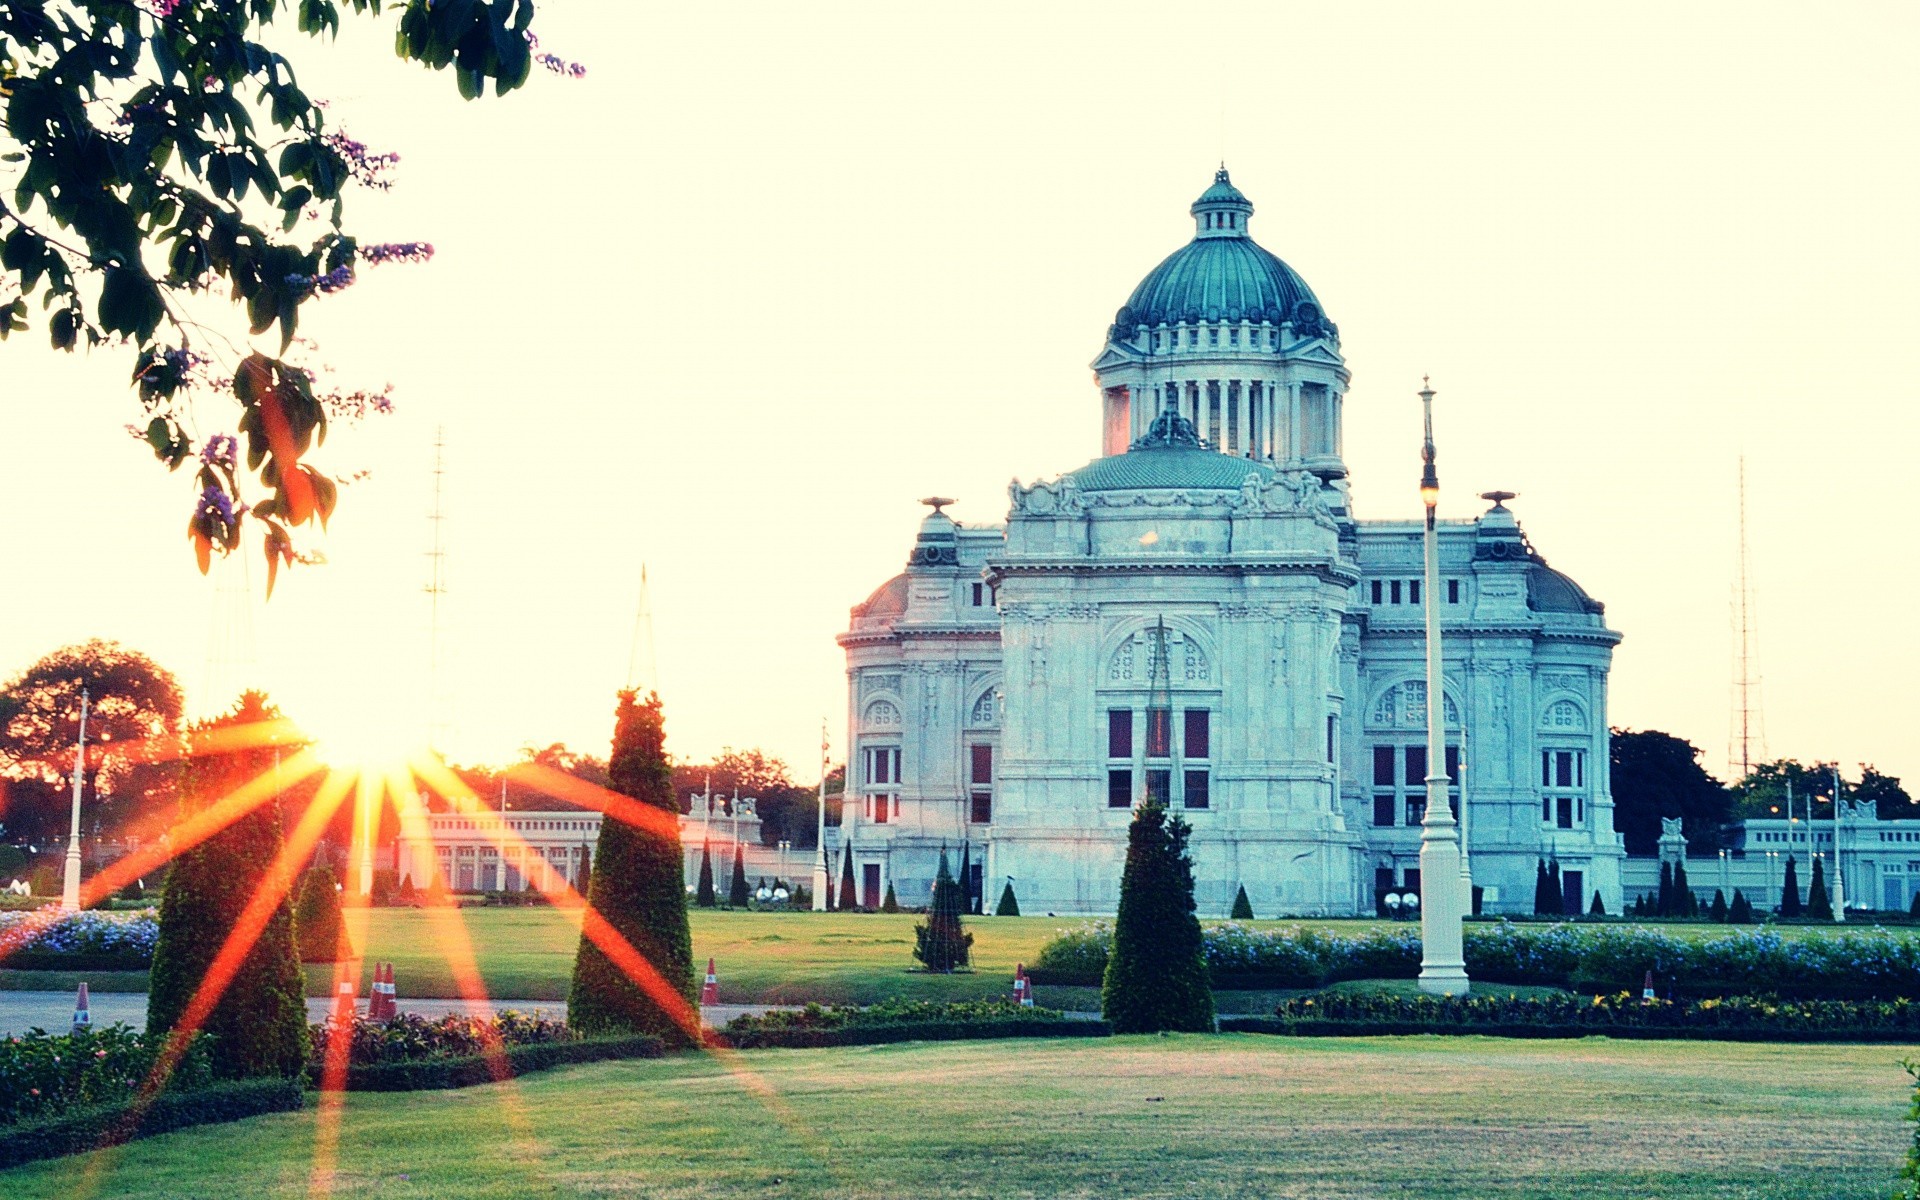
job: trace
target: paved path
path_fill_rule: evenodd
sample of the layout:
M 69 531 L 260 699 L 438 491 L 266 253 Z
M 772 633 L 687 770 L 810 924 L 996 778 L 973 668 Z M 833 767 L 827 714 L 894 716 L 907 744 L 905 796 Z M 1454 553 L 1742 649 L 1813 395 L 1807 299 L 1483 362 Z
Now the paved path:
M 61 1033 L 70 1027 L 75 999 L 71 992 L 0 991 L 0 1037 L 20 1033 L 34 1027 Z M 146 994 L 100 993 L 90 996 L 90 1009 L 94 1024 L 102 1026 L 120 1022 L 143 1028 L 146 1018 Z M 399 999 L 399 1009 L 431 1018 L 468 1011 L 464 1000 Z M 559 1001 L 497 1001 L 495 1011 L 507 1009 L 549 1019 L 564 1020 L 567 1005 Z M 773 1006 L 736 1005 L 703 1006 L 702 1019 L 709 1027 L 720 1027 L 739 1015 L 763 1013 Z M 325 998 L 307 999 L 310 1022 L 323 1021 L 331 1007 Z M 367 1001 L 362 997 L 358 1008 L 364 1014 Z

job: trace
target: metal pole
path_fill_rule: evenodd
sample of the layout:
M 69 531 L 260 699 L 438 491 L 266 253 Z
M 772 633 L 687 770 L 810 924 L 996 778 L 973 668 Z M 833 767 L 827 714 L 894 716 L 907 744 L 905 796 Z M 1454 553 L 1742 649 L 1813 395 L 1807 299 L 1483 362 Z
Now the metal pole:
M 821 776 L 817 801 L 817 827 L 816 860 L 813 871 L 812 906 L 813 911 L 826 911 L 826 894 L 828 878 L 825 856 L 825 803 L 830 744 L 827 722 L 823 717 L 822 736 Z M 852 765 L 849 761 L 848 768 L 850 774 Z
M 1460 996 L 1469 990 L 1464 963 L 1462 921 L 1464 910 L 1460 889 L 1463 879 L 1458 828 L 1449 805 L 1444 753 L 1444 698 L 1438 594 L 1439 586 L 1436 520 L 1438 489 L 1431 415 L 1433 390 L 1427 385 L 1419 394 L 1423 402 L 1425 434 L 1420 490 L 1425 509 L 1424 538 L 1424 577 L 1427 654 L 1427 803 L 1423 822 L 1420 858 L 1423 887 L 1420 908 L 1424 957 L 1418 983 L 1423 992 Z
M 82 869 L 80 840 L 81 834 L 81 810 L 89 694 L 83 686 L 76 755 L 73 773 L 70 837 L 65 862 L 61 907 L 70 911 L 79 911 Z
M 1460 872 L 1462 893 L 1466 907 L 1464 915 L 1472 915 L 1473 889 L 1469 855 L 1469 811 L 1467 777 L 1469 772 L 1468 753 L 1468 718 L 1463 712 L 1457 770 L 1459 775 L 1458 786 L 1460 800 L 1458 812 L 1461 868 Z

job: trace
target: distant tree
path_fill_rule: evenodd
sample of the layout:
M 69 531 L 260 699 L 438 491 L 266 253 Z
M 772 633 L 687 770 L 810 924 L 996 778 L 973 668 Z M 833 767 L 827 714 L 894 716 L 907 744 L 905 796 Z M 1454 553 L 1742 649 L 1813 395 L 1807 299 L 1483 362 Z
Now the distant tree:
M 843 839 L 843 861 L 838 893 L 839 899 L 839 910 L 844 911 L 858 911 L 861 907 L 861 900 L 856 886 L 850 841 Z M 944 848 L 942 854 L 944 863 Z
M 1674 863 L 1673 876 L 1673 911 L 1670 915 L 1681 917 L 1691 917 L 1697 915 L 1697 902 L 1691 890 L 1684 861 Z
M 250 901 L 268 882 L 269 868 L 284 848 L 277 806 L 259 804 L 208 839 L 176 855 L 162 898 L 148 993 L 148 1032 L 156 1036 L 177 1031 L 202 986 L 225 983 L 198 1031 L 211 1035 L 216 1072 L 226 1076 L 299 1075 L 305 1067 L 308 1043 L 303 981 L 296 949 L 291 899 L 283 895 L 254 943 L 229 981 L 209 980 L 208 973 Z M 230 712 L 191 729 L 182 792 L 185 815 L 201 812 L 240 785 L 272 768 L 272 750 L 258 747 L 214 753 L 212 738 L 222 730 L 277 719 L 279 714 L 261 693 L 247 692 Z
M 817 797 L 814 789 L 796 784 L 786 763 L 758 748 L 738 750 L 728 746 L 709 763 L 691 762 L 674 766 L 675 793 L 684 799 L 682 811 L 691 811 L 691 795 L 704 794 L 710 784 L 716 799 L 716 815 L 730 815 L 733 795 L 755 799 L 754 812 L 759 818 L 759 842 L 771 847 L 786 839 L 796 848 L 813 849 L 817 840 Z
M 1192 864 L 1187 851 L 1189 826 L 1177 816 L 1170 818 L 1164 805 L 1150 799 L 1137 807 L 1132 820 L 1111 949 L 1102 987 L 1102 1013 L 1117 1032 L 1204 1031 L 1213 1028 L 1215 1010 L 1194 898 Z
M 576 893 L 584 899 L 589 895 L 591 886 L 593 850 L 591 846 L 583 846 L 581 861 L 575 886 Z
M 1543 858 L 1537 860 L 1536 880 L 1533 911 L 1535 915 L 1548 915 L 1553 911 L 1550 900 L 1551 890 L 1551 882 L 1546 862 Z
M 82 775 L 87 819 L 115 831 L 125 829 L 152 837 L 164 832 L 178 803 L 175 790 L 183 693 L 173 675 L 144 654 L 98 639 L 56 650 L 37 661 L 0 688 L 0 774 L 27 785 L 11 791 L 5 818 L 10 834 L 41 840 L 65 835 L 68 827 L 71 779 L 83 688 L 89 695 L 87 726 L 88 757 Z
M 963 911 L 969 914 L 977 914 L 978 908 L 971 884 L 971 869 L 970 846 L 967 840 L 963 839 L 963 843 L 959 871 L 956 878 L 962 891 Z
M 738 909 L 745 909 L 749 905 L 751 897 L 744 866 L 743 847 L 736 843 L 729 893 L 729 906 Z
M 1589 910 L 1589 916 L 1607 916 L 1607 910 L 1601 893 L 1596 889 Z
M 590 906 L 648 962 L 674 994 L 691 1009 L 697 1000 L 685 892 L 684 865 L 665 750 L 662 706 L 656 694 L 640 702 L 632 690 L 619 692 L 609 774 L 611 789 L 658 815 L 656 822 L 642 826 L 608 815 L 601 824 L 587 896 Z M 638 1032 L 654 1034 L 674 1046 L 692 1045 L 693 1037 L 674 1017 L 672 1006 L 630 976 L 583 932 L 576 957 L 568 1004 L 567 1024 L 582 1035 Z
M 1242 883 L 1238 888 L 1230 914 L 1230 919 L 1239 920 L 1251 920 L 1255 918 L 1250 901 Z
M 330 865 L 323 858 L 306 872 L 301 884 L 294 924 L 301 961 L 331 963 L 351 956 L 351 948 L 346 938 L 336 878 Z M 402 885 L 402 893 L 411 893 L 412 883 L 409 875 Z
M 1657 898 L 1655 902 L 1655 915 L 1666 917 L 1676 915 L 1673 865 L 1666 861 L 1661 861 Z
M 1807 914 L 1810 918 L 1831 921 L 1835 917 L 1825 875 L 1822 857 L 1814 857 L 1808 895 Z
M 888 913 L 897 913 L 901 911 L 898 903 L 893 881 L 889 879 L 886 890 L 884 900 L 881 906 L 881 911 Z
M 1787 858 L 1784 874 L 1782 899 L 1779 910 L 1780 916 L 1784 918 L 1796 918 L 1802 915 L 1802 903 L 1798 884 L 1796 860 L 1790 853 Z
M 941 853 L 927 921 L 915 927 L 916 945 L 913 956 L 931 973 L 948 973 L 968 963 L 973 935 L 964 931 L 962 922 L 963 898 L 961 890 L 950 872 L 945 849 Z
M 1736 888 L 1728 913 L 1728 922 L 1734 924 L 1751 924 L 1753 920 L 1751 903 L 1741 890 Z
M 1920 818 L 1920 809 L 1902 786 L 1899 778 L 1880 774 L 1872 764 L 1863 764 L 1860 781 L 1851 789 L 1851 798 L 1860 803 L 1873 803 L 1878 819 L 1887 820 Z
M 707 908 L 716 907 L 717 903 L 710 840 L 703 839 L 701 864 L 699 870 L 695 902 L 698 907 Z
M 1721 890 L 1716 887 L 1708 914 L 1710 921 L 1717 923 L 1727 923 L 1730 915 L 1730 910 L 1726 900 Z
M 1558 916 L 1567 915 L 1564 886 L 1561 867 L 1556 858 L 1548 861 L 1548 881 L 1547 910 L 1548 914 Z
M 1730 818 L 1731 799 L 1726 789 L 1700 765 L 1701 751 L 1689 742 L 1659 731 L 1614 729 L 1610 744 L 1611 784 L 1614 801 L 1614 829 L 1622 835 L 1627 854 L 1644 857 L 1657 852 L 1662 818 L 1680 817 L 1688 843 L 1695 849 L 1721 849 L 1722 828 Z

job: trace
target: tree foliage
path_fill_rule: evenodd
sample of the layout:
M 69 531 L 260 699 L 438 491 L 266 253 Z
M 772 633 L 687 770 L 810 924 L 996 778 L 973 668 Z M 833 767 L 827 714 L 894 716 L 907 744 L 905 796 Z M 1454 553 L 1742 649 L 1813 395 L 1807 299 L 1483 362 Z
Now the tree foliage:
M 144 424 L 136 431 L 170 470 L 201 453 L 190 534 L 201 563 L 236 547 L 243 518 L 260 521 L 270 572 L 293 557 L 290 528 L 330 515 L 336 482 L 301 460 L 327 430 L 328 410 L 308 370 L 282 358 L 201 339 L 195 296 L 225 288 L 252 335 L 277 335 L 277 354 L 286 354 L 305 306 L 349 286 L 366 265 L 431 255 L 425 243 L 365 245 L 347 230 L 346 199 L 355 187 L 382 189 L 395 156 L 372 153 L 330 121 L 324 102 L 303 91 L 281 49 L 293 34 L 319 38 L 337 34 L 344 10 L 359 19 L 397 11 L 397 56 L 453 73 L 460 95 L 503 94 L 524 84 L 536 62 L 567 74 L 583 70 L 534 49 L 532 1 L 233 0 L 217 3 L 171 0 L 9 0 L 0 11 L 0 339 L 42 320 L 54 349 L 126 345 Z M 226 350 L 247 472 L 240 472 L 234 438 L 195 430 L 219 426 L 190 408 L 213 352 Z M 268 493 L 248 510 L 239 501 L 246 473 Z
M 1194 899 L 1192 865 L 1186 849 L 1190 827 L 1177 816 L 1170 818 L 1164 805 L 1150 799 L 1136 808 L 1131 825 L 1113 941 L 1102 985 L 1102 1013 L 1118 1033 L 1211 1030 L 1215 1011 Z
M 1642 856 L 1656 854 L 1662 818 L 1681 818 L 1683 835 L 1695 851 L 1721 848 L 1721 829 L 1731 817 L 1731 795 L 1700 763 L 1702 752 L 1685 740 L 1660 731 L 1614 729 L 1610 741 L 1611 780 L 1614 802 L 1614 828 L 1622 835 L 1627 854 Z
M 587 898 L 592 908 L 639 953 L 689 1007 L 697 1000 L 685 892 L 684 866 L 664 742 L 663 711 L 657 694 L 639 702 L 632 690 L 619 692 L 610 768 L 611 789 L 662 815 L 658 825 L 638 826 L 609 815 L 601 823 Z M 676 1046 L 691 1044 L 691 1037 L 656 996 L 628 975 L 584 932 L 577 953 L 568 1005 L 568 1025 L 584 1034 L 651 1033 Z
M 729 890 L 728 906 L 738 909 L 746 909 L 752 899 L 744 868 L 743 848 L 736 844 L 734 855 Z
M 842 868 L 838 891 L 838 910 L 843 911 L 859 911 L 861 904 L 856 885 L 850 842 L 843 839 L 843 851 Z M 944 850 L 941 858 L 944 864 Z
M 761 845 L 774 846 L 783 839 L 800 849 L 814 849 L 817 842 L 817 798 L 815 790 L 795 783 L 788 764 L 756 747 L 741 751 L 727 746 L 712 762 L 679 764 L 674 768 L 674 787 L 685 803 L 682 812 L 691 812 L 690 797 L 711 787 L 718 803 L 717 815 L 730 815 L 733 795 L 755 799 L 754 813 L 759 817 L 759 838 Z
M 994 914 L 998 916 L 1019 916 L 1020 912 L 1012 881 L 1010 879 L 1004 886 Z
M 176 1029 L 245 908 L 263 884 L 283 845 L 280 818 L 275 804 L 260 804 L 211 837 L 177 855 L 164 888 L 149 986 L 148 1029 L 156 1035 Z M 290 899 L 283 896 L 200 1029 L 213 1036 L 214 1069 L 223 1076 L 295 1075 L 304 1069 L 308 1042 L 306 1012 Z M 189 814 L 203 810 L 237 787 L 273 769 L 271 749 L 250 749 L 195 753 L 189 758 L 183 785 L 184 809 Z M 260 693 L 249 692 L 228 713 L 189 732 L 190 749 L 204 752 L 206 738 L 224 728 L 277 719 L 279 715 Z
M 1807 917 L 1819 920 L 1834 920 L 1834 913 L 1822 858 L 1815 856 L 1809 885 L 1807 907 Z
M 942 848 L 927 921 L 915 926 L 916 946 L 912 954 L 930 973 L 948 973 L 969 963 L 973 935 L 963 930 L 962 916 L 964 900 L 961 888 L 951 873 L 946 853 Z
M 10 834 L 37 838 L 54 837 L 67 831 L 69 811 L 66 787 L 74 763 L 83 688 L 88 693 L 87 754 L 83 782 L 87 818 L 108 828 L 157 835 L 167 826 L 174 807 L 183 694 L 174 676 L 143 653 L 99 639 L 55 650 L 28 667 L 0 689 L 0 772 L 28 786 L 17 789 L 5 815 Z
M 1783 892 L 1778 914 L 1784 918 L 1794 918 L 1802 915 L 1802 903 L 1798 881 L 1796 859 L 1790 852 L 1786 859 L 1783 881 Z
M 337 962 L 352 955 L 345 931 L 336 876 L 331 866 L 322 858 L 302 878 L 295 916 L 295 925 L 300 959 L 304 962 Z M 409 902 L 413 899 L 411 876 L 402 881 L 401 896 Z
M 696 888 L 695 899 L 696 905 L 703 908 L 712 908 L 717 906 L 717 901 L 710 840 L 703 839 L 701 861 Z

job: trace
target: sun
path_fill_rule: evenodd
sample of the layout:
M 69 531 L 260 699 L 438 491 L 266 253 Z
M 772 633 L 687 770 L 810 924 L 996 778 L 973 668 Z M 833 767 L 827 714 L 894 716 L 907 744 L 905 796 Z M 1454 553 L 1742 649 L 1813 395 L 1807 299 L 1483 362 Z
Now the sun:
M 376 695 L 366 695 L 334 707 L 301 715 L 300 726 L 313 740 L 313 751 L 326 764 L 336 770 L 380 774 L 415 761 L 430 753 L 418 716 Z

